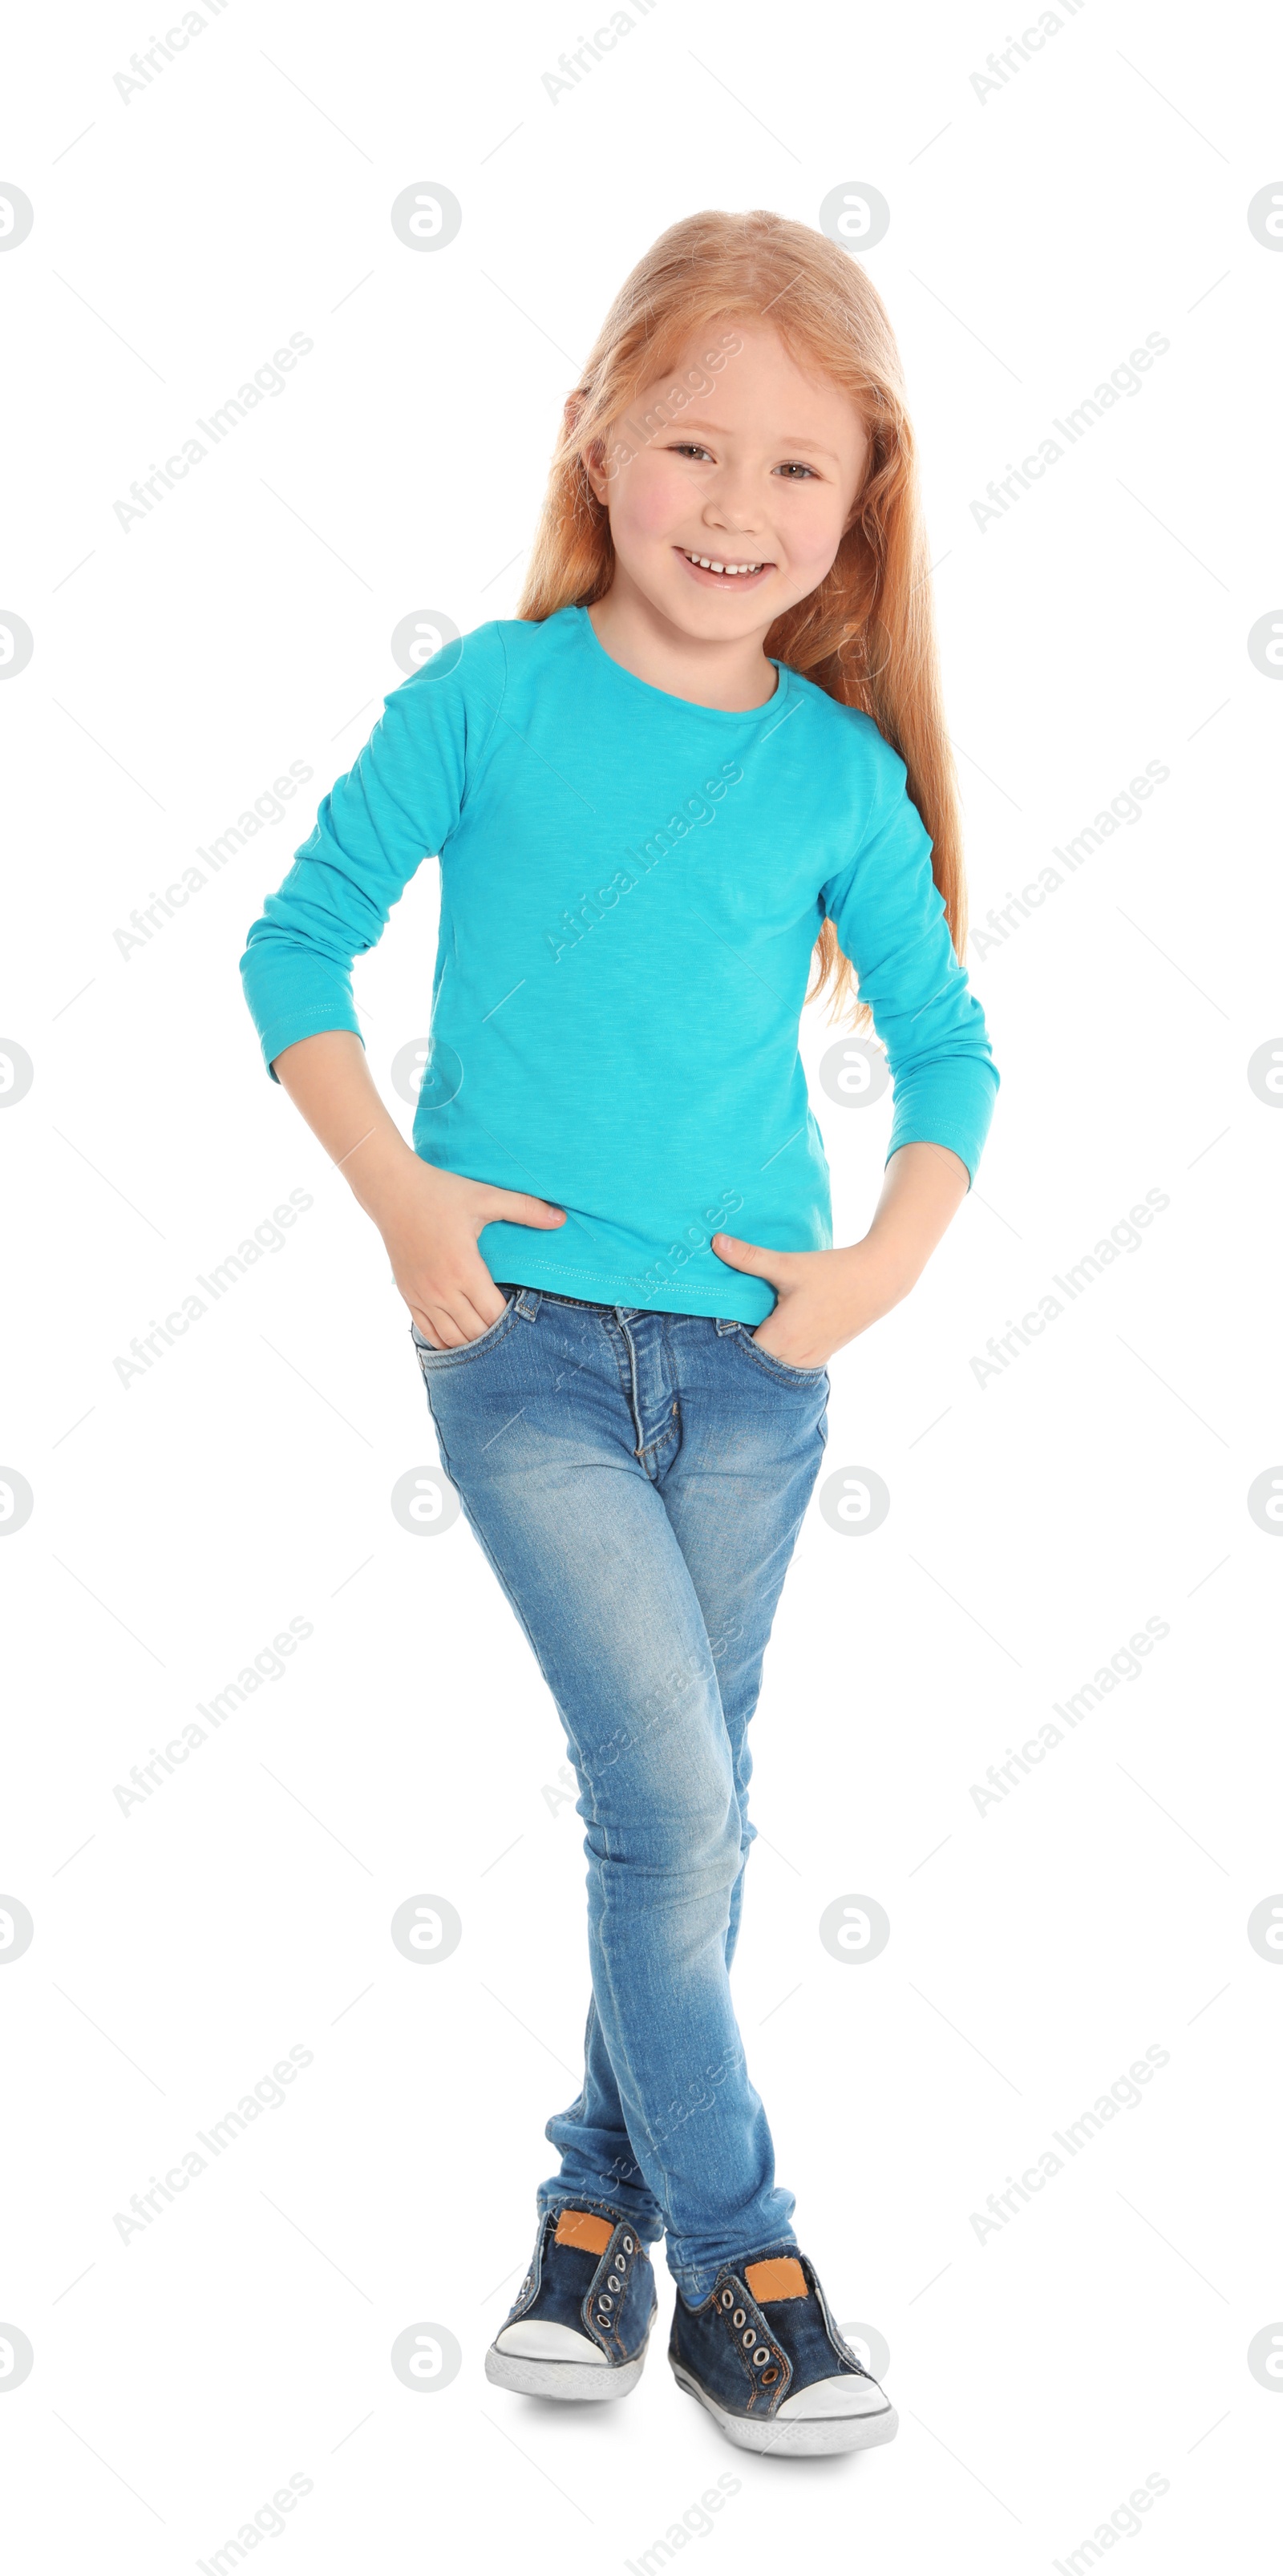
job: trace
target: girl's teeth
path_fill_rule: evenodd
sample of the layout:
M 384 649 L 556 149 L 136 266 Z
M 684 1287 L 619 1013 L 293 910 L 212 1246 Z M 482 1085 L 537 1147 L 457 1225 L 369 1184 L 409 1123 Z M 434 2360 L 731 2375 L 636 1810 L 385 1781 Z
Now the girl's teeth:
M 688 554 L 686 559 L 701 568 L 709 569 L 718 574 L 734 575 L 752 573 L 762 568 L 760 564 L 726 564 L 713 560 Z

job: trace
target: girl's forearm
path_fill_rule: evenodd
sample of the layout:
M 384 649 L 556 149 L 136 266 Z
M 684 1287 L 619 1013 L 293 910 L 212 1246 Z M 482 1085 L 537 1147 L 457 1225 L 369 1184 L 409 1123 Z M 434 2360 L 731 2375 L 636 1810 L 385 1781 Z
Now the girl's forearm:
M 379 1215 L 417 1157 L 400 1132 L 375 1087 L 360 1038 L 348 1030 L 330 1030 L 299 1040 L 273 1060 L 278 1080 L 351 1187 L 359 1203 L 377 1223 Z
M 918 1140 L 900 1147 L 889 1160 L 878 1205 L 861 1249 L 876 1255 L 897 1297 L 909 1294 L 968 1191 L 968 1168 L 950 1148 Z
M 273 1059 L 278 1078 L 382 1235 L 396 1284 L 429 1348 L 456 1348 L 479 1338 L 503 1315 L 504 1303 L 478 1246 L 486 1225 L 503 1222 L 552 1231 L 566 1223 L 565 1212 L 532 1195 L 453 1173 L 420 1157 L 402 1136 L 374 1086 L 358 1036 L 335 1029 L 300 1040 Z

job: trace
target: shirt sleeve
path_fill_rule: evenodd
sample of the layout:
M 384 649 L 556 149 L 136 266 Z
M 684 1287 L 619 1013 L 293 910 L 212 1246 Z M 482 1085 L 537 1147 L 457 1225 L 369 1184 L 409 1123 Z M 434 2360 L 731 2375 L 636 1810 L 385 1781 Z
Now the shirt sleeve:
M 463 638 L 451 666 L 444 667 L 450 646 L 386 697 L 382 715 L 352 769 L 337 781 L 318 808 L 315 825 L 279 889 L 267 897 L 239 962 L 244 992 L 273 1081 L 275 1057 L 304 1037 L 337 1028 L 361 1035 L 353 1005 L 351 971 L 354 959 L 374 948 L 398 899 L 426 855 L 438 855 L 459 818 L 465 791 L 499 714 L 504 674 L 502 639 L 493 627 Z
M 885 1047 L 894 1087 L 893 1121 L 886 1160 L 907 1142 L 926 1141 L 946 1146 L 962 1159 L 972 1183 L 991 1121 L 999 1081 L 982 1008 L 954 951 L 943 902 L 932 873 L 930 837 L 907 791 L 906 765 L 866 717 L 872 763 L 866 821 L 856 856 L 822 890 L 823 906 L 858 977 L 860 997 L 870 1005 L 878 1036 Z

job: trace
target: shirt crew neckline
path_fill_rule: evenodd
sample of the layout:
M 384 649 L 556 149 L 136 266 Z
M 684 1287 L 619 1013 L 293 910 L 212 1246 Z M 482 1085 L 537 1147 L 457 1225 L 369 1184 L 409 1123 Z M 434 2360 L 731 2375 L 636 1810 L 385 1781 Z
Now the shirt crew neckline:
M 745 710 L 726 710 L 710 707 L 658 688 L 635 675 L 608 653 L 593 629 L 587 607 L 576 603 L 566 612 L 578 620 L 589 652 L 609 671 L 615 681 L 644 699 L 728 726 L 753 724 L 782 708 L 790 692 L 792 676 L 787 665 L 774 656 L 766 656 L 777 672 L 777 686 L 771 696 L 758 707 Z

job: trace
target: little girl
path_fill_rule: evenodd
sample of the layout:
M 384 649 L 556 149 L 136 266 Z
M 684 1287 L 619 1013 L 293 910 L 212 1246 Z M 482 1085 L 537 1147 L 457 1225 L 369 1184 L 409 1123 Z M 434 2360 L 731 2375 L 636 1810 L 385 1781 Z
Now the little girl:
M 446 1473 L 537 1658 L 563 1721 L 587 1834 L 591 1985 L 582 2091 L 546 2128 L 561 2164 L 540 2189 L 534 2257 L 485 2365 L 500 2386 L 570 2400 L 616 2398 L 639 2379 L 657 2299 L 647 2247 L 662 2235 L 676 2288 L 669 2358 L 678 2381 L 743 2448 L 809 2455 L 890 2440 L 897 2417 L 837 2328 L 813 2263 L 799 2248 L 728 1984 L 750 1839 L 748 1729 L 775 1607 L 826 1443 L 827 1360 L 908 1294 L 974 1177 L 998 1085 L 983 1017 L 959 960 L 966 934 L 957 806 L 938 678 L 912 433 L 892 328 L 862 268 L 823 236 L 771 214 L 703 214 L 671 227 L 626 280 L 569 401 L 518 617 L 476 627 L 400 685 L 251 934 L 241 970 L 266 1059 L 380 1230 L 405 1304 Z M 828 1170 L 797 1047 L 801 1005 L 824 987 L 857 1029 L 874 1019 L 895 1084 L 885 1185 L 867 1234 L 832 1249 Z M 427 854 L 440 853 L 441 906 L 428 1060 L 409 1148 L 371 1082 L 349 977 Z

